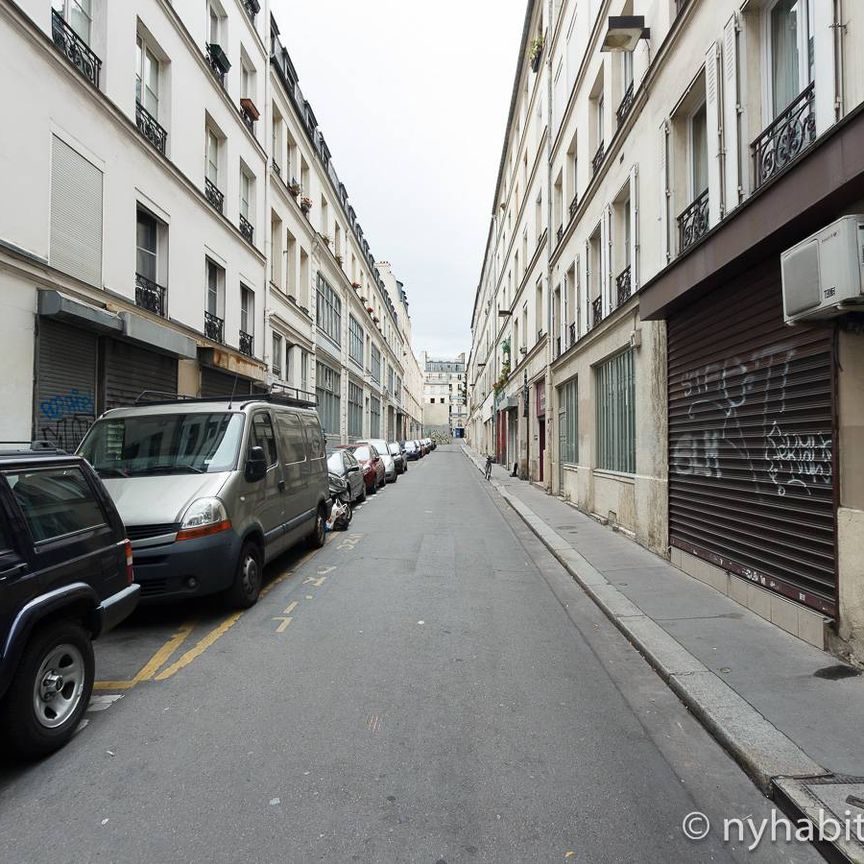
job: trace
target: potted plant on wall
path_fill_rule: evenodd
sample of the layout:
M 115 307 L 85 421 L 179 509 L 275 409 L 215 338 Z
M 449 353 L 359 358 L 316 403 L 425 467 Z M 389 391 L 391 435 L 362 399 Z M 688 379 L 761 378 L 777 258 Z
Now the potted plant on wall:
M 539 68 L 545 42 L 542 36 L 533 38 L 529 46 L 529 54 L 528 52 L 529 61 L 532 71 L 536 73 Z
M 321 238 L 327 247 L 329 248 L 330 244 L 331 244 L 331 240 L 330 236 L 325 234 Z
M 301 189 L 300 184 L 293 177 L 291 181 L 288 185 L 288 189 L 292 196 L 297 197 L 300 193 Z
M 300 205 L 301 209 L 304 214 L 308 214 L 312 207 L 312 199 L 307 196 L 303 196 L 300 200 Z
M 335 258 L 339 266 L 341 267 L 343 263 L 343 257 L 341 254 L 337 254 L 336 253 Z
M 360 289 L 361 291 L 361 286 L 359 282 L 354 281 L 352 284 L 353 289 L 359 294 Z M 364 301 L 365 303 L 365 297 L 364 299 L 363 297 Z

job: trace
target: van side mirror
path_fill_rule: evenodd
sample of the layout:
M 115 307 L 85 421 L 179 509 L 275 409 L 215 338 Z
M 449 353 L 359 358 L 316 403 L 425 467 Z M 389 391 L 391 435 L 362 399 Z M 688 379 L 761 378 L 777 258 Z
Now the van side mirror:
M 266 476 L 267 470 L 267 461 L 263 447 L 255 445 L 250 448 L 248 457 L 245 468 L 245 479 L 249 482 L 257 482 L 261 480 Z

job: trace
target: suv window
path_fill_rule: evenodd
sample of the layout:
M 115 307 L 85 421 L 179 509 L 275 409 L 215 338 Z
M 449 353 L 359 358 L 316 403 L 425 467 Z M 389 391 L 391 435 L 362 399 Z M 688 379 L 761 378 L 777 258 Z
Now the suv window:
M 34 542 L 40 542 L 107 524 L 105 515 L 80 468 L 76 467 L 57 467 L 5 474 L 5 478 L 25 518 Z
M 6 515 L 1 506 L 0 508 L 0 556 L 4 553 L 12 551 L 14 547 L 13 547 L 11 539 L 11 532 Z
M 268 460 L 268 466 L 272 466 L 276 464 L 278 460 L 277 450 L 275 436 L 271 419 L 269 413 L 265 412 L 258 412 L 253 416 L 250 445 L 253 446 L 258 446 L 262 447 Z
M 304 462 L 306 458 L 305 453 L 305 446 L 301 424 L 296 414 L 285 412 L 276 412 L 276 418 L 277 426 L 279 427 L 281 443 L 283 448 L 283 463 L 287 464 Z

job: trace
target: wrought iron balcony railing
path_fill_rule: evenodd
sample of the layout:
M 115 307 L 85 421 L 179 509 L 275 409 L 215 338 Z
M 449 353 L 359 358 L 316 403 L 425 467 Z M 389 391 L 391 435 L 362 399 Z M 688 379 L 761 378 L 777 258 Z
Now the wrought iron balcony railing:
M 248 220 L 241 214 L 239 217 L 239 230 L 244 237 L 250 244 L 254 244 L 254 228 Z
M 55 45 L 67 59 L 94 87 L 99 88 L 100 73 L 102 61 L 90 48 L 87 44 L 71 27 L 57 10 L 52 9 L 52 35 Z
M 760 135 L 751 145 L 754 160 L 755 178 L 754 186 L 758 188 L 790 163 L 814 141 L 816 136 L 815 117 L 815 88 L 812 82 Z
M 247 333 L 241 330 L 239 334 L 239 349 L 241 353 L 247 356 L 253 356 L 254 339 L 252 334 Z
M 573 346 L 576 341 L 576 325 L 575 321 L 568 324 L 568 348 Z
M 260 5 L 259 0 L 242 0 L 242 3 L 250 19 L 254 23 L 256 14 L 260 11 Z
M 205 194 L 208 200 L 215 209 L 222 214 L 224 203 L 224 195 L 209 178 L 205 178 Z
M 591 327 L 594 328 L 600 324 L 603 318 L 602 297 L 598 297 L 591 302 Z
M 677 218 L 679 230 L 679 251 L 682 252 L 698 240 L 708 231 L 709 223 L 709 192 L 705 189 Z
M 223 338 L 224 332 L 224 320 L 221 318 L 205 310 L 204 315 L 204 328 L 205 336 L 213 341 L 221 343 L 225 340 Z
M 254 125 L 255 119 L 246 107 L 241 105 L 240 109 L 240 113 L 243 121 L 245 125 L 250 131 L 254 133 Z
M 556 339 L 555 356 L 556 358 L 560 356 L 562 352 L 562 340 L 559 335 Z
M 275 173 L 281 177 L 281 168 L 279 164 L 276 160 L 277 159 L 273 159 L 272 162 L 272 166 Z
M 136 123 L 138 128 L 141 133 L 160 153 L 165 154 L 167 138 L 167 132 L 147 110 L 143 106 L 140 102 L 136 101 Z
M 230 64 L 221 46 L 215 43 L 208 43 L 206 47 L 206 54 L 208 63 L 214 75 L 222 86 L 225 87 L 225 77 L 230 68 Z
M 616 277 L 617 301 L 617 306 L 621 306 L 630 298 L 632 290 L 631 277 L 631 266 L 627 265 L 623 271 Z
M 617 125 L 621 126 L 629 113 L 632 107 L 634 99 L 634 83 L 631 81 L 625 92 L 621 102 L 616 111 Z
M 569 208 L 569 217 L 571 221 L 574 217 L 578 206 L 578 194 L 574 194 L 574 196 L 570 203 Z
M 161 317 L 166 317 L 167 313 L 166 304 L 166 288 L 158 284 L 139 273 L 136 273 L 135 282 L 135 299 L 136 305 Z
M 597 150 L 591 161 L 592 171 L 592 176 L 596 174 L 603 162 L 605 151 L 604 149 L 605 145 L 602 139 Z
M 563 238 L 563 234 L 564 230 L 563 225 L 558 227 L 556 234 L 556 245 L 560 244 Z

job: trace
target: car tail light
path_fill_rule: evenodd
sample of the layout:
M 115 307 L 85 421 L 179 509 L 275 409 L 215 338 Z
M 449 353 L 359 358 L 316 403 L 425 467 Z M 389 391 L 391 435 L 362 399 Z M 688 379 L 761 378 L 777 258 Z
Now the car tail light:
M 125 542 L 125 560 L 126 568 L 127 584 L 132 584 L 134 580 L 133 561 L 133 551 L 131 542 L 127 539 Z

